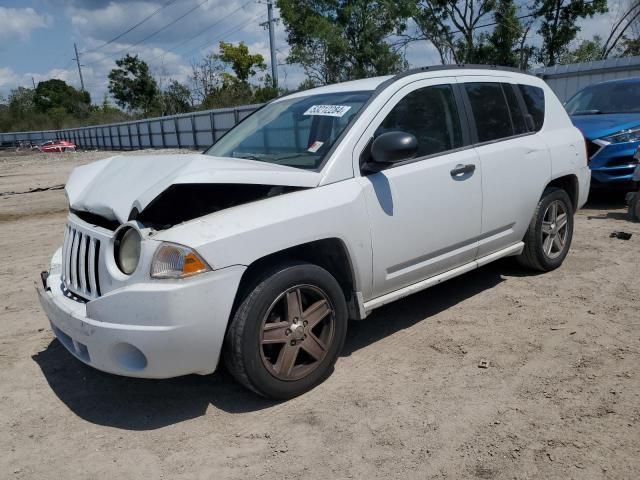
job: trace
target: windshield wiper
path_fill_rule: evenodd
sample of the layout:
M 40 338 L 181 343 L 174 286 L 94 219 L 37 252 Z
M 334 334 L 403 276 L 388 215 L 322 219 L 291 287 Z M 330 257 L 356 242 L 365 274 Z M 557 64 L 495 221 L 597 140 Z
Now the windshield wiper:
M 593 115 L 602 114 L 603 112 L 597 109 L 592 109 L 588 110 L 583 110 L 572 113 L 572 115 Z
M 249 159 L 249 160 L 260 161 L 265 161 L 266 157 L 264 156 L 260 156 L 257 154 L 252 154 L 246 153 L 248 154 L 235 155 L 234 153 L 234 158 Z

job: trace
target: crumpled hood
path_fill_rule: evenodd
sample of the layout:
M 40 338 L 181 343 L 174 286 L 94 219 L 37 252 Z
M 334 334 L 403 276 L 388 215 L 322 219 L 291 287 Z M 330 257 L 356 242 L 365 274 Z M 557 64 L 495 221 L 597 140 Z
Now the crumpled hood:
M 579 129 L 587 139 L 592 140 L 613 134 L 623 130 L 636 127 L 640 125 L 640 114 L 636 113 L 629 113 L 627 114 L 608 114 L 576 115 L 570 117 L 575 126 Z
M 320 173 L 291 167 L 244 159 L 215 157 L 202 154 L 177 154 L 173 155 L 117 156 L 76 168 L 71 174 L 65 188 L 71 209 L 89 212 L 121 223 L 126 222 L 132 209 L 136 208 L 141 211 L 162 192 L 173 184 L 251 184 L 310 188 L 319 185 Z

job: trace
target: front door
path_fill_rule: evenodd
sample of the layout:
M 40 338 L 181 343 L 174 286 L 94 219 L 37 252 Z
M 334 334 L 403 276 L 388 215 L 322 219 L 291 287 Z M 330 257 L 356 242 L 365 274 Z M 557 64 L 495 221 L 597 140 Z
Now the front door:
M 481 184 L 481 168 L 476 151 L 469 146 L 469 139 L 461 121 L 461 103 L 455 88 L 455 78 L 442 78 L 415 82 L 400 89 L 382 109 L 365 132 L 366 138 L 374 137 L 386 131 L 398 130 L 413 134 L 418 140 L 418 154 L 416 158 L 394 165 L 377 173 L 367 173 L 366 168 L 360 180 L 365 191 L 371 226 L 373 257 L 373 297 L 385 294 L 475 260 L 481 225 L 482 197 Z

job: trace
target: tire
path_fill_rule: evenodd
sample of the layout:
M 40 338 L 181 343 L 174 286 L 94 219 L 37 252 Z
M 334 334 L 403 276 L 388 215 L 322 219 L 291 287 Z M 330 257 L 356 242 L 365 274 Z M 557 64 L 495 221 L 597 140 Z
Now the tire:
M 306 392 L 324 381 L 330 375 L 346 338 L 348 316 L 345 298 L 340 285 L 328 271 L 316 265 L 300 262 L 288 262 L 279 265 L 258 276 L 247 290 L 236 309 L 225 337 L 224 354 L 224 363 L 234 378 L 247 388 L 263 396 L 274 399 L 289 399 Z
M 558 188 L 553 187 L 545 190 L 535 210 L 531 221 L 523 240 L 525 244 L 523 251 L 517 258 L 519 263 L 529 269 L 546 272 L 556 269 L 562 264 L 570 248 L 573 234 L 574 220 L 574 215 L 572 203 L 566 191 Z M 559 227 L 558 222 L 548 223 L 552 219 L 554 204 L 557 212 L 564 211 L 564 218 L 558 213 L 558 218 L 567 219 L 563 227 Z
M 640 222 L 640 191 L 628 195 L 628 204 L 629 202 L 628 210 L 628 214 L 629 220 L 636 222 Z

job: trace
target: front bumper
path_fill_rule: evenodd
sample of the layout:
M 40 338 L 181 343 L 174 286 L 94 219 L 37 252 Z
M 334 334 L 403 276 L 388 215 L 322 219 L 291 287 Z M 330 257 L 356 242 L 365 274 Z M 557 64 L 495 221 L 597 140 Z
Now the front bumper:
M 634 170 L 637 164 L 633 157 L 640 142 L 622 142 L 624 143 L 607 144 L 603 145 L 593 154 L 589 160 L 589 165 L 592 171 L 592 184 L 593 188 L 604 187 L 624 188 L 626 186 L 632 187 L 632 178 Z
M 43 275 L 43 285 L 38 291 L 40 302 L 58 339 L 72 354 L 85 363 L 102 371 L 121 375 L 144 378 L 168 378 L 192 373 L 205 374 L 213 372 L 217 366 L 229 317 L 237 289 L 245 266 L 234 266 L 182 280 L 152 281 L 120 288 L 87 303 L 75 299 L 62 289 L 60 274 L 61 253 L 59 249 L 53 257 L 49 275 Z

